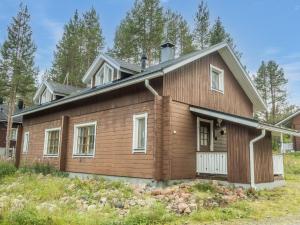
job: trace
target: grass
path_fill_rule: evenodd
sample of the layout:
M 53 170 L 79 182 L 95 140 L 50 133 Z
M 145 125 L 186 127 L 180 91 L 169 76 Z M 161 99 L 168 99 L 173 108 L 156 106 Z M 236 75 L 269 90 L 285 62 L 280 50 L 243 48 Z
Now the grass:
M 270 217 L 275 217 L 299 213 L 300 195 L 300 153 L 294 153 L 285 156 L 285 171 L 287 186 L 279 188 L 247 193 L 250 197 L 245 200 L 241 200 L 223 207 L 206 208 L 201 206 L 203 199 L 213 198 L 218 194 L 214 186 L 208 183 L 201 184 L 197 183 L 188 191 L 195 196 L 200 207 L 189 215 L 179 216 L 168 211 L 165 205 L 146 194 L 136 194 L 132 187 L 121 182 L 112 182 L 101 179 L 82 180 L 68 178 L 64 175 L 57 173 L 47 166 L 38 165 L 33 168 L 26 168 L 18 171 L 10 164 L 0 162 L 0 225 L 65 225 L 69 224 L 76 225 L 124 225 L 179 224 L 190 223 L 188 224 L 210 223 L 217 221 L 231 221 L 236 224 L 239 220 L 259 219 Z M 130 207 L 124 215 L 120 214 L 120 209 L 111 203 L 123 202 L 134 198 L 152 200 L 151 204 L 143 207 L 137 206 Z M 79 205 L 85 203 L 90 205 L 97 204 L 103 197 L 110 203 L 102 207 L 89 210 L 78 210 Z M 37 174 L 36 172 L 45 174 L 46 175 Z

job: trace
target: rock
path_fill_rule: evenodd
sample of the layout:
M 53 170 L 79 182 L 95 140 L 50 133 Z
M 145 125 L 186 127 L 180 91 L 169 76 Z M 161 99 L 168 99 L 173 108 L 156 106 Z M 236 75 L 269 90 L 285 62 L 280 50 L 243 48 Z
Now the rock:
M 153 191 L 152 189 L 151 195 L 155 196 L 160 195 L 162 195 L 162 191 L 159 189 L 154 189 Z
M 185 203 L 179 203 L 177 207 L 178 207 L 179 214 L 180 213 L 184 213 L 184 212 L 188 207 L 189 206 Z
M 124 203 L 120 201 L 117 201 L 113 203 L 114 207 L 116 208 L 123 209 L 124 207 Z
M 189 204 L 189 209 L 190 207 L 191 211 L 197 210 L 197 204 L 193 203 L 191 204 Z
M 106 197 L 102 197 L 100 200 L 100 204 L 105 205 L 107 202 L 107 198 Z
M 90 205 L 87 207 L 87 211 L 95 210 L 96 209 L 96 205 L 92 204 L 93 205 Z
M 191 210 L 188 206 L 184 211 L 185 214 L 190 214 L 191 212 Z
M 233 203 L 237 201 L 237 196 L 233 195 L 224 195 L 226 196 L 222 196 L 222 198 L 225 202 L 226 203 L 231 204 L 229 203 Z

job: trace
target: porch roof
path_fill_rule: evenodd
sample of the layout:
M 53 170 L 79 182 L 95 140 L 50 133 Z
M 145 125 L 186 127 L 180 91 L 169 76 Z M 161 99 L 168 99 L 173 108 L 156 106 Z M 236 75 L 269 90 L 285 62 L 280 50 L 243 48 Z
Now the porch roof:
M 290 135 L 300 137 L 300 132 L 295 130 L 286 128 L 261 122 L 255 119 L 244 117 L 239 116 L 214 110 L 209 109 L 200 107 L 196 107 L 190 106 L 190 111 L 196 114 L 210 116 L 210 117 L 219 118 L 223 120 L 243 125 L 257 129 L 265 130 L 270 131 L 274 133 L 281 133 Z

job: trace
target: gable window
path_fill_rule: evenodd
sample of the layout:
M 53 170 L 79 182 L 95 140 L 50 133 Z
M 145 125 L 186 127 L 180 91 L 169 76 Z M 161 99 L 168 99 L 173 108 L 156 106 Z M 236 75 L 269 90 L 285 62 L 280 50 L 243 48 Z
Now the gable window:
M 102 85 L 106 83 L 112 82 L 113 80 L 113 68 L 107 64 L 105 63 L 104 63 L 97 74 L 96 73 L 95 80 L 95 85 Z
M 29 147 L 29 132 L 25 132 L 24 134 L 23 145 L 23 153 L 28 153 Z
M 90 122 L 92 123 L 79 124 L 74 126 L 74 134 L 73 151 L 73 155 L 76 156 L 94 156 L 95 151 L 95 147 L 96 127 L 97 122 Z
M 46 129 L 45 131 L 44 148 L 44 155 L 49 156 L 58 156 L 60 139 L 60 128 L 54 128 L 52 129 Z
M 46 88 L 45 89 L 41 96 L 40 103 L 41 104 L 48 102 L 50 102 L 52 99 L 52 95 L 50 91 Z
M 143 114 L 134 115 L 133 117 L 133 152 L 146 152 L 147 140 L 147 113 L 145 113 Z
M 211 90 L 217 91 L 223 93 L 224 93 L 224 72 L 223 70 L 212 65 L 210 65 L 210 72 L 211 86 Z

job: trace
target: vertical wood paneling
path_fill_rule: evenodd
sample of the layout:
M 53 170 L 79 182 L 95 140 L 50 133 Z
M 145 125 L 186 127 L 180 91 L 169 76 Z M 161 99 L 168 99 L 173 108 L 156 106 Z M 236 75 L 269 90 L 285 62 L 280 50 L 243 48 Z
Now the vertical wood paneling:
M 226 123 L 227 131 L 228 163 L 228 181 L 235 183 L 249 183 L 250 179 L 249 160 L 249 137 L 248 128 L 240 125 L 230 123 Z
M 163 96 L 171 96 L 173 100 L 196 106 L 203 107 L 237 115 L 249 117 L 252 117 L 253 113 L 252 103 L 246 95 L 221 57 L 218 53 L 214 53 L 169 73 L 164 76 Z M 210 74 L 209 72 L 210 64 L 218 67 L 224 70 L 224 94 L 215 91 L 211 91 L 210 82 Z
M 62 116 L 61 121 L 61 125 L 60 140 L 60 148 L 59 164 L 59 168 L 61 171 L 65 171 L 66 169 L 66 163 L 68 144 L 68 140 L 69 124 L 69 117 L 67 116 Z
M 254 155 L 255 175 L 255 182 L 258 183 L 273 182 L 274 180 L 273 168 L 272 151 L 272 146 L 271 133 L 267 132 L 265 137 L 261 140 L 254 144 Z M 259 135 L 258 131 L 250 134 L 252 135 L 251 139 Z
M 15 161 L 15 166 L 18 168 L 20 164 L 21 150 L 22 143 L 23 137 L 23 127 L 20 125 L 18 128 L 17 135 L 17 139 L 16 148 L 15 152 L 16 150 Z
M 292 128 L 296 130 L 300 131 L 300 115 L 299 115 L 295 117 L 294 117 L 292 121 Z M 300 149 L 300 137 L 293 137 L 294 149 L 294 150 L 299 151 Z

